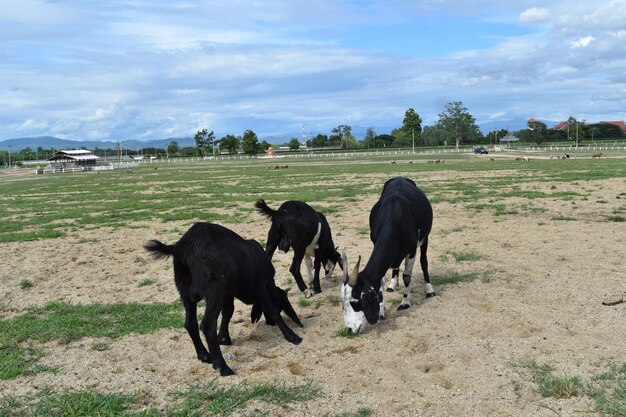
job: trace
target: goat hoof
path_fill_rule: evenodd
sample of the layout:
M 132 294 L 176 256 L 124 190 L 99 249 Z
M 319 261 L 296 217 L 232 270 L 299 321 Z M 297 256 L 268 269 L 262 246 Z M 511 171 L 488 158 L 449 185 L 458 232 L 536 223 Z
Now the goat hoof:
M 314 288 L 314 293 L 317 294 L 321 293 L 322 292 L 321 287 L 317 287 L 319 288 Z
M 219 338 L 219 344 L 222 345 L 232 345 L 232 342 L 230 337 L 221 337 L 223 338 Z
M 401 304 L 398 308 L 397 311 L 398 309 L 398 311 L 407 309 L 411 306 L 408 304 Z
M 296 335 L 288 341 L 291 343 L 295 345 L 299 345 L 302 341 L 302 338 Z
M 303 291 L 304 298 L 311 298 L 313 294 L 313 291 L 312 293 L 311 289 L 308 288 Z
M 386 292 L 394 292 L 394 289 L 390 287 L 389 286 L 386 290 Z
M 204 355 L 199 355 L 198 358 L 201 362 L 208 363 L 212 363 L 210 355 L 208 353 Z
M 222 377 L 226 376 L 230 376 L 236 374 L 227 366 L 222 369 L 220 369 L 220 374 Z
M 435 292 L 431 292 L 433 293 L 428 293 L 427 292 L 426 297 L 429 298 L 436 296 Z

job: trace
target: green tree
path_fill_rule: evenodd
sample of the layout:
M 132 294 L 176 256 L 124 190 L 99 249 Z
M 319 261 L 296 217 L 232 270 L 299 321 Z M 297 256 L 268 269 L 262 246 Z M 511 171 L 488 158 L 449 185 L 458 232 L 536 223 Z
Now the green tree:
M 368 128 L 366 132 L 366 134 L 363 140 L 362 144 L 364 148 L 376 148 L 376 133 L 374 129 L 372 128 Z
M 588 137 L 593 139 L 608 138 L 623 138 L 624 134 L 620 128 L 616 125 L 605 122 L 600 122 L 595 124 L 589 125 L 588 130 L 589 130 Z
M 250 155 L 255 155 L 259 152 L 260 148 L 257 135 L 251 130 L 246 130 L 243 135 L 243 143 L 242 148 L 243 146 L 243 152 Z
M 483 137 L 478 127 L 475 123 L 475 119 L 468 111 L 462 102 L 449 102 L 444 106 L 444 110 L 439 115 L 439 119 L 437 123 L 438 127 L 444 130 L 446 137 L 446 141 L 454 141 L 457 149 L 462 141 L 469 143 L 476 143 Z
M 230 134 L 220 139 L 220 148 L 223 148 L 227 150 L 229 154 L 236 154 L 240 146 L 241 141 L 239 137 L 234 135 Z
M 168 155 L 176 155 L 179 153 L 180 149 L 179 144 L 175 141 L 171 141 L 169 145 L 167 147 L 167 151 Z
M 203 130 L 197 131 L 194 137 L 198 156 L 202 157 L 213 152 L 213 148 L 215 144 L 214 131 L 208 132 L 207 129 L 201 129 Z
M 290 150 L 295 151 L 299 150 L 300 148 L 300 143 L 298 139 L 296 138 L 292 138 L 288 143 Z
M 352 136 L 351 130 L 351 126 L 347 125 L 339 125 L 331 130 L 332 134 L 329 138 L 329 144 L 335 146 L 339 146 L 339 144 L 342 148 L 355 147 L 358 145 L 357 139 Z
M 418 114 L 413 108 L 409 108 L 405 113 L 405 116 L 403 120 L 403 125 L 401 129 L 406 135 L 410 135 L 411 139 L 411 143 L 414 151 L 414 147 L 416 139 L 419 141 L 419 139 L 422 129 L 421 125 L 422 121 L 421 117 Z
M 546 139 L 547 135 L 547 128 L 546 124 L 540 121 L 533 121 L 528 123 L 528 130 L 530 133 L 530 139 L 535 142 L 539 145 Z
M 432 146 L 441 146 L 446 145 L 449 139 L 447 132 L 440 125 L 436 124 L 432 126 L 425 126 L 422 133 L 423 139 Z
M 327 135 L 321 134 L 317 134 L 311 141 L 312 146 L 316 148 L 320 147 L 324 147 L 329 145 L 329 140 Z
M 268 148 L 272 146 L 271 144 L 264 140 L 260 143 L 259 147 L 261 151 L 266 152 Z

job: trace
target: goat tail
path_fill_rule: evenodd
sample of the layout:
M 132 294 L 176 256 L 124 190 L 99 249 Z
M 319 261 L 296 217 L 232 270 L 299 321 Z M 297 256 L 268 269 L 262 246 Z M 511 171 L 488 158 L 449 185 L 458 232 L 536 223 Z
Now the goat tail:
M 255 206 L 258 212 L 262 215 L 270 219 L 275 215 L 276 211 L 268 206 L 266 202 L 262 199 L 260 199 L 255 202 Z
M 144 245 L 144 249 L 149 252 L 151 256 L 155 259 L 166 259 L 171 256 L 174 256 L 176 253 L 173 246 L 166 245 L 161 242 L 157 240 L 151 240 Z

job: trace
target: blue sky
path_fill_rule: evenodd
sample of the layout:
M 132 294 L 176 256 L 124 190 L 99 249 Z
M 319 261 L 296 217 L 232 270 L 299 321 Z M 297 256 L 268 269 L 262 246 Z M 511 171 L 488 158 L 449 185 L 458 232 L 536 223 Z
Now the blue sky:
M 390 0 L 245 1 L 241 0 L 206 1 L 72 0 L 0 0 L 0 139 L 49 135 L 76 140 L 154 139 L 191 136 L 202 127 L 214 131 L 218 137 L 252 129 L 262 138 L 301 137 L 303 125 L 307 135 L 328 132 L 338 124 L 350 124 L 357 136 L 370 126 L 382 135 L 401 125 L 405 110 L 411 106 L 421 115 L 424 125 L 434 124 L 447 101 L 462 101 L 480 125 L 502 128 L 531 117 L 551 121 L 564 120 L 571 116 L 589 121 L 626 120 L 626 1 L 514 1 L 502 2 L 443 0 L 416 1 Z

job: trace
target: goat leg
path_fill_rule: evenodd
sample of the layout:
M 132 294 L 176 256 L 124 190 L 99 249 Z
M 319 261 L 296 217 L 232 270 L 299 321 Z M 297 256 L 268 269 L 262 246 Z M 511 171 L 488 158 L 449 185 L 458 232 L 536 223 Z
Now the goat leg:
M 320 282 L 320 276 L 321 262 L 320 257 L 316 255 L 314 259 L 314 266 L 313 287 L 313 291 L 316 293 L 320 293 L 322 292 Z
M 230 367 L 226 363 L 222 355 L 220 346 L 217 335 L 217 319 L 221 308 L 213 303 L 210 305 L 207 301 L 207 304 L 201 326 L 205 336 L 211 357 L 213 368 L 220 371 L 220 376 L 225 376 L 234 375 L 234 373 Z
M 224 345 L 233 345 L 229 333 L 228 326 L 234 312 L 234 298 L 231 297 L 224 300 L 224 304 L 222 308 L 222 318 L 220 327 L 218 337 L 219 344 Z
M 270 317 L 278 326 L 286 340 L 293 344 L 297 345 L 301 343 L 302 339 L 294 332 L 289 328 L 282 318 L 277 308 L 274 304 L 270 295 L 267 291 L 263 291 L 263 294 L 261 295 L 263 304 L 263 310 L 265 315 Z
M 183 299 L 183 303 L 185 308 L 185 322 L 184 326 L 192 340 L 198 359 L 203 362 L 207 363 L 211 363 L 211 358 L 200 337 L 197 319 L 197 303 Z

